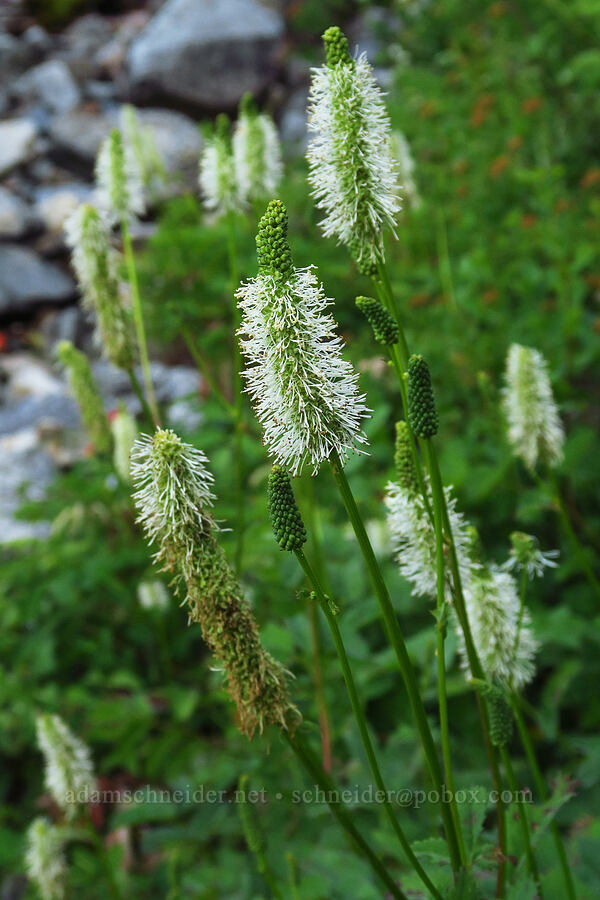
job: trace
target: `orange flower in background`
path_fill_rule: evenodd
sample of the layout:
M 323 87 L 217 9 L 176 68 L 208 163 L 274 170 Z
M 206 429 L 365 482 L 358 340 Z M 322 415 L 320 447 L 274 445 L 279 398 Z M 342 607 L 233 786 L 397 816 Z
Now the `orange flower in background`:
M 537 222 L 537 217 L 530 213 L 525 213 L 522 217 L 521 223 L 523 228 L 530 228 L 534 226 Z
M 409 303 L 412 308 L 419 308 L 428 305 L 430 298 L 427 294 L 421 293 L 410 296 Z
M 600 289 L 600 274 L 596 273 L 587 273 L 584 277 L 585 282 L 592 288 L 598 290 Z
M 498 177 L 510 164 L 510 158 L 506 154 L 498 156 L 494 159 L 490 165 L 489 169 L 489 173 L 492 178 Z
M 600 181 L 600 168 L 592 168 L 587 171 L 582 177 L 580 182 L 580 186 L 585 189 L 596 186 Z
M 593 327 L 595 333 L 600 333 L 600 317 L 596 317 Z
M 423 118 L 429 118 L 433 116 L 437 113 L 437 106 L 435 102 L 431 100 L 426 100 L 421 106 L 419 110 L 419 115 Z
M 466 171 L 469 166 L 469 162 L 466 158 L 462 158 L 455 161 L 452 165 L 452 171 L 456 174 L 462 174 Z
M 556 202 L 554 208 L 555 212 L 560 213 L 565 211 L 570 208 L 570 201 L 566 198 L 559 198 Z
M 458 185 L 455 192 L 457 197 L 462 198 L 469 196 L 469 186 L 463 183 Z
M 495 98 L 492 94 L 484 93 L 477 100 L 472 108 L 470 120 L 473 127 L 479 127 L 484 124 L 488 116 L 489 111 L 495 105 Z
M 513 151 L 518 149 L 522 146 L 523 142 L 523 138 L 519 135 L 514 135 L 508 139 L 507 144 L 509 150 Z
M 493 18 L 499 18 L 507 14 L 507 4 L 501 0 L 498 2 L 494 3 L 489 7 L 487 11 L 489 16 Z
M 539 110 L 543 104 L 543 98 L 539 96 L 534 96 L 523 101 L 522 105 L 522 109 L 526 114 L 530 114 L 535 112 Z
M 486 290 L 482 296 L 482 301 L 485 305 L 489 305 L 493 304 L 497 300 L 499 296 L 499 291 L 493 287 Z

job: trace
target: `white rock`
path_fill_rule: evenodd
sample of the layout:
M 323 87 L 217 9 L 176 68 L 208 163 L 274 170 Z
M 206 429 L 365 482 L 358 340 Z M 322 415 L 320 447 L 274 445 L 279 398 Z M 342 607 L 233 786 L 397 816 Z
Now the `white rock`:
M 35 145 L 37 134 L 36 124 L 28 119 L 15 119 L 13 120 L 5 120 L 0 122 L 0 177 L 17 166 L 30 160 L 35 154 Z
M 40 103 L 52 112 L 59 113 L 64 113 L 74 108 L 79 104 L 81 97 L 77 84 L 65 62 L 58 59 L 51 59 L 36 66 L 29 70 L 14 83 L 11 92 L 23 100 L 31 100 Z

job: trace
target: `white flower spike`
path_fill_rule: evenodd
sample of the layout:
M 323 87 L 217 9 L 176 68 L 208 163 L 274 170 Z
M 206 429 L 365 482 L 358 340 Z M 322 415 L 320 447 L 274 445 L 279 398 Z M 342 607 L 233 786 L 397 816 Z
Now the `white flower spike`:
M 224 114 L 220 114 L 217 118 L 213 134 L 206 139 L 200 162 L 199 182 L 205 207 L 209 211 L 214 212 L 218 218 L 230 211 L 241 211 L 242 203 L 238 192 L 230 133 L 230 125 L 228 117 Z
M 244 375 L 248 392 L 264 432 L 265 445 L 275 460 L 297 474 L 308 461 L 316 472 L 321 462 L 336 452 L 344 462 L 350 452 L 359 450 L 367 441 L 360 425 L 368 412 L 358 386 L 358 376 L 341 354 L 343 343 L 336 334 L 334 319 L 325 310 L 333 302 L 326 298 L 312 268 L 298 269 L 293 266 L 287 236 L 287 213 L 281 201 L 272 201 L 260 222 L 257 240 L 259 267 L 258 275 L 241 286 L 236 295 L 242 312 L 240 343 L 248 363 Z
M 271 197 L 276 193 L 282 174 L 282 165 L 280 145 L 277 130 L 272 120 L 267 114 L 258 112 L 249 93 L 242 98 L 233 137 L 233 150 L 237 188 L 240 201 L 246 204 Z
M 309 131 L 312 135 L 307 151 L 309 179 L 317 205 L 326 215 L 320 225 L 326 237 L 333 236 L 348 247 L 363 273 L 370 275 L 376 274 L 378 260 L 383 260 L 383 230 L 388 227 L 395 235 L 396 218 L 400 210 L 400 190 L 391 148 L 391 129 L 383 98 L 365 54 L 355 59 L 349 53 L 347 40 L 338 27 L 331 27 L 323 35 L 327 62 L 325 66 L 313 69 L 309 101 Z
M 56 715 L 43 714 L 36 719 L 38 743 L 44 755 L 46 764 L 45 779 L 47 788 L 58 805 L 70 820 L 75 817 L 80 799 L 87 797 L 96 790 L 96 785 L 90 751 L 82 741 L 74 735 L 60 717 Z
M 27 847 L 25 859 L 28 877 L 35 883 L 43 900 L 63 900 L 65 893 L 65 886 L 67 871 L 67 866 L 63 850 L 64 839 L 58 828 L 49 823 L 45 818 L 40 817 L 34 820 L 29 827 L 27 833 Z
M 502 391 L 502 407 L 508 426 L 508 439 L 516 456 L 520 456 L 532 472 L 540 462 L 552 467 L 558 466 L 563 457 L 564 432 L 552 391 L 547 362 L 538 350 L 517 344 L 512 344 L 507 355 L 505 385 Z
M 556 561 L 559 555 L 559 550 L 541 551 L 536 537 L 520 532 L 515 531 L 510 536 L 512 546 L 510 551 L 509 558 L 503 566 L 506 571 L 526 572 L 530 580 L 536 577 L 541 577 L 547 568 L 555 568 L 559 565 Z
M 132 147 L 124 142 L 122 133 L 117 129 L 113 129 L 100 147 L 95 168 L 98 206 L 110 227 L 124 221 L 129 225 L 135 217 L 144 214 L 145 207 L 142 172 Z

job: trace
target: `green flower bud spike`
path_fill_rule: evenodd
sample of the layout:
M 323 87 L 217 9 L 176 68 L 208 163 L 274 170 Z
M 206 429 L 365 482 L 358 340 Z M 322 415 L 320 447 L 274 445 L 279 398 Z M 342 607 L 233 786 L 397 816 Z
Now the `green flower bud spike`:
M 89 362 L 86 356 L 75 348 L 70 341 L 61 341 L 57 349 L 58 358 L 67 371 L 71 389 L 79 407 L 83 423 L 98 453 L 109 453 L 112 447 L 112 437 L 108 420 L 104 408 L 103 403 L 93 376 Z
M 230 121 L 228 116 L 224 113 L 220 113 L 216 118 L 215 129 L 215 133 L 218 139 L 228 144 L 230 143 Z
M 279 200 L 272 200 L 268 205 L 266 212 L 260 220 L 256 239 L 259 274 L 268 274 L 280 276 L 285 279 L 291 275 L 293 267 L 292 256 L 287 236 L 288 226 L 287 212 L 283 203 Z
M 274 465 L 268 479 L 268 509 L 274 534 L 277 542 L 282 550 L 295 551 L 299 550 L 306 541 L 306 531 L 299 510 L 297 506 L 288 472 L 280 466 Z
M 398 340 L 399 336 L 399 328 L 397 323 L 393 316 L 385 309 L 379 301 L 371 297 L 359 296 L 355 301 L 358 308 L 364 315 L 372 328 L 376 341 L 387 346 L 395 344 Z
M 344 34 L 338 26 L 331 26 L 322 34 L 328 68 L 334 68 L 337 64 L 350 65 L 355 65 L 354 61 L 350 54 L 348 40 Z
M 252 92 L 246 92 L 242 97 L 239 104 L 239 116 L 246 115 L 251 117 L 257 115 L 257 109 Z
M 490 739 L 493 745 L 501 749 L 506 748 L 513 736 L 513 714 L 505 694 L 503 690 L 496 686 L 476 679 L 472 679 L 474 686 L 487 701 L 490 723 Z
M 409 423 L 415 435 L 421 438 L 430 438 L 438 432 L 438 419 L 429 368 L 422 355 L 411 355 L 408 364 L 408 385 L 407 394 L 408 416 Z
M 410 430 L 408 424 L 405 420 L 401 420 L 396 423 L 396 435 L 394 460 L 399 484 L 407 491 L 412 494 L 417 494 L 419 490 L 417 476 L 411 446 Z

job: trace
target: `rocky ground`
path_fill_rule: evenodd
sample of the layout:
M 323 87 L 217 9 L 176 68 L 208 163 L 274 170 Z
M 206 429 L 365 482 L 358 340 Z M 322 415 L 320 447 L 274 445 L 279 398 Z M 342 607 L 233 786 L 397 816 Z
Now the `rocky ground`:
M 94 354 L 89 327 L 80 310 L 62 233 L 65 218 L 81 201 L 91 197 L 94 160 L 101 141 L 117 122 L 122 102 L 134 102 L 143 123 L 151 126 L 168 172 L 177 173 L 176 189 L 195 188 L 201 140 L 197 122 L 222 110 L 233 112 L 243 93 L 249 89 L 274 110 L 287 148 L 303 148 L 309 68 L 288 37 L 284 14 L 278 3 L 253 0 L 152 0 L 143 7 L 119 16 L 83 15 L 59 33 L 51 33 L 26 14 L 20 0 L 5 0 L 0 11 L 0 540 L 7 541 L 43 532 L 44 527 L 14 520 L 21 496 L 38 497 L 59 466 L 67 465 L 85 449 L 76 408 L 54 363 L 55 342 L 66 337 Z M 162 367 L 159 382 L 175 416 L 183 398 L 200 389 L 194 369 Z M 122 398 L 134 408 L 135 402 L 119 373 L 99 359 L 94 366 L 109 408 Z M 354 39 L 373 54 L 369 14 L 355 23 Z M 152 224 L 145 222 L 138 237 L 142 238 Z

